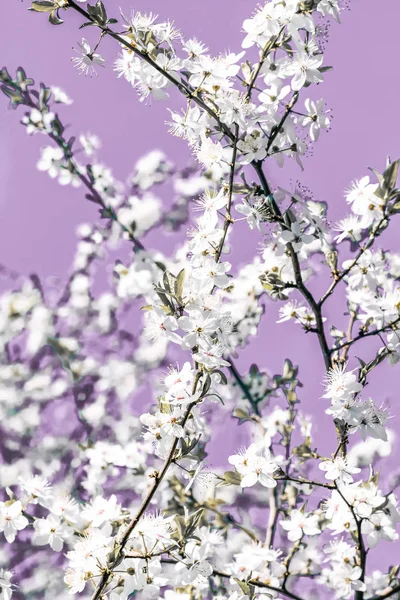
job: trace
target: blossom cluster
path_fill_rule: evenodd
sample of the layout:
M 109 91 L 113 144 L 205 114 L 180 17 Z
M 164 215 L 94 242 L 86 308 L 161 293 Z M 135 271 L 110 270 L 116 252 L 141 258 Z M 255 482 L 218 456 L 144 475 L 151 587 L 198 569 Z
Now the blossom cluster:
M 16 597 L 127 600 L 134 594 L 145 600 L 199 600 L 207 596 L 230 600 L 251 600 L 261 592 L 267 599 L 326 597 L 366 599 L 387 598 L 400 591 L 398 568 L 370 571 L 366 558 L 381 541 L 396 542 L 400 510 L 394 489 L 377 471 L 377 461 L 391 453 L 393 439 L 386 408 L 363 393 L 371 372 L 387 359 L 393 366 L 400 360 L 399 254 L 376 248 L 376 241 L 400 210 L 400 191 L 396 186 L 399 161 L 388 161 L 382 173 L 353 182 L 345 198 L 352 214 L 331 227 L 324 202 L 317 202 L 302 186 L 290 191 L 268 181 L 263 164 L 272 156 L 282 167 L 290 157 L 302 167 L 302 157 L 331 123 L 324 101 L 301 96 L 311 85 L 323 82 L 326 22 L 339 21 L 343 5 L 337 0 L 270 0 L 242 23 L 245 34 L 241 51 L 212 57 L 198 39 L 185 40 L 172 23 L 138 11 L 122 18 L 122 33 L 116 32 L 101 0 L 94 5 L 72 0 L 36 0 L 31 7 L 34 12 L 46 12 L 54 25 L 75 9 L 101 35 L 94 47 L 83 38 L 73 62 L 81 73 L 91 74 L 106 63 L 100 52 L 103 38 L 108 35 L 120 44 L 114 67 L 137 91 L 140 101 L 166 100 L 176 89 L 187 102 L 182 112 L 170 111 L 169 131 L 187 141 L 194 161 L 181 170 L 159 149 L 140 158 L 126 184 L 116 180 L 111 169 L 99 162 L 100 140 L 89 132 L 67 139 L 60 114 L 72 101 L 60 87 L 35 86 L 20 67 L 15 77 L 1 70 L 2 90 L 14 107 L 26 111 L 21 121 L 28 134 L 46 136 L 49 144 L 42 149 L 37 168 L 59 183 L 83 192 L 99 211 L 100 220 L 78 226 L 76 251 L 66 284 L 9 274 L 10 287 L 0 297 L 1 500 L 0 529 L 8 549 L 0 554 L 0 600 Z M 271 376 L 263 364 L 241 375 L 234 362 L 239 352 L 258 334 L 266 305 L 272 313 L 278 301 L 277 323 L 295 322 L 318 343 L 325 369 L 325 392 L 336 445 L 327 457 L 313 445 L 313 419 L 299 410 L 301 390 L 297 367 L 286 358 L 281 373 Z M 214 417 L 221 414 L 247 426 L 247 445 L 232 454 L 222 447 L 221 466 L 210 468 L 207 444 L 215 438 Z M 262 254 L 240 268 L 227 260 L 237 230 L 253 236 L 264 235 Z M 343 332 L 329 322 L 323 308 L 340 283 L 345 286 L 349 326 Z M 174 232 L 178 241 L 171 255 L 147 247 L 148 232 Z M 316 273 L 314 257 L 323 258 L 330 285 L 318 300 L 307 283 Z M 353 368 L 355 348 L 367 337 L 385 344 Z M 353 258 L 340 262 L 340 245 L 348 239 Z M 262 510 L 262 522 L 250 509 Z

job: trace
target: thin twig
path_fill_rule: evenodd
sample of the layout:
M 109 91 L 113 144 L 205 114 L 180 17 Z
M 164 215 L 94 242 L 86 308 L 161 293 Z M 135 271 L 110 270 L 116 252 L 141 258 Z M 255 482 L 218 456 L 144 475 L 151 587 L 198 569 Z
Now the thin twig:
M 279 514 L 278 500 L 277 487 L 273 487 L 275 488 L 269 489 L 269 509 L 268 522 L 265 541 L 265 544 L 268 548 L 273 546 L 275 536 L 278 522 Z
M 250 101 L 252 91 L 265 60 L 269 54 L 276 46 L 280 37 L 284 31 L 286 26 L 285 24 L 281 29 L 275 37 L 275 39 L 267 41 L 260 54 L 260 59 L 258 63 L 256 68 L 252 74 L 250 80 L 245 98 Z
M 400 585 L 395 585 L 397 586 L 392 587 L 388 592 L 380 594 L 375 595 L 369 598 L 368 600 L 384 600 L 391 597 L 395 594 L 398 593 L 400 594 Z
M 285 112 L 282 117 L 279 123 L 275 126 L 273 131 L 269 139 L 266 150 L 267 154 L 271 148 L 277 136 L 280 132 L 290 113 L 293 107 L 296 103 L 299 97 L 299 92 L 296 91 L 293 95 L 291 99 L 285 108 Z
M 231 211 L 232 207 L 233 191 L 234 180 L 236 163 L 237 153 L 237 144 L 239 132 L 239 128 L 238 124 L 235 124 L 235 132 L 234 136 L 231 162 L 230 169 L 228 195 L 228 199 L 222 237 L 216 253 L 215 259 L 217 263 L 221 256 L 228 231 L 230 226 L 233 222 Z
M 334 487 L 335 487 L 339 494 L 346 504 L 350 510 L 355 521 L 357 530 L 357 548 L 358 556 L 362 573 L 360 579 L 364 583 L 365 575 L 367 554 L 361 529 L 362 519 L 358 519 L 353 506 L 348 502 L 346 498 L 342 493 L 336 482 Z M 363 600 L 364 596 L 364 591 L 356 591 L 355 596 L 355 600 Z
M 99 600 L 109 583 L 113 573 L 114 568 L 119 564 L 119 560 L 128 541 L 132 533 L 145 513 L 159 487 L 171 465 L 173 461 L 176 449 L 180 438 L 175 436 L 168 455 L 160 472 L 155 472 L 154 477 L 154 482 L 147 495 L 144 499 L 140 507 L 121 537 L 117 536 L 117 542 L 114 560 L 110 563 L 108 567 L 103 573 L 101 578 L 90 600 Z M 193 408 L 197 402 L 196 401 L 189 404 L 182 419 L 181 426 L 184 427 L 190 415 Z M 193 393 L 195 393 L 199 381 L 201 377 L 201 373 L 197 372 L 193 385 Z
M 343 343 L 336 347 L 332 348 L 331 352 L 335 352 L 343 348 L 348 348 L 358 341 L 362 339 L 376 335 L 378 335 L 386 330 L 391 329 L 400 322 L 400 316 L 394 320 L 378 329 L 373 330 L 359 335 L 354 338 Z
M 249 386 L 245 384 L 234 363 L 232 359 L 229 359 L 230 365 L 229 369 L 241 390 L 242 390 L 244 396 L 248 400 L 257 416 L 260 415 L 256 400 L 254 398 L 249 389 Z
M 301 597 L 292 592 L 288 590 L 269 585 L 255 579 L 250 579 L 247 583 L 256 587 L 267 589 L 277 592 L 293 600 L 303 600 Z M 224 578 L 230 578 L 235 575 L 225 573 L 220 571 L 214 570 L 213 573 L 214 576 L 218 576 Z
M 107 206 L 101 196 L 95 188 L 91 181 L 80 170 L 74 159 L 71 149 L 66 141 L 61 135 L 57 135 L 49 131 L 47 135 L 63 152 L 65 161 L 66 161 L 72 173 L 76 175 L 82 183 L 88 190 L 95 203 L 97 203 L 102 209 L 108 213 L 111 219 L 118 223 L 124 232 L 128 234 L 130 240 L 134 245 L 135 249 L 141 251 L 145 249 L 143 245 L 126 226 L 121 223 L 112 207 Z M 32 100 L 31 95 L 27 91 L 26 98 L 26 102 L 29 107 L 40 111 L 40 106 Z
M 354 259 L 347 268 L 342 271 L 339 275 L 337 275 L 331 285 L 321 298 L 318 304 L 320 308 L 333 292 L 339 283 L 357 264 L 363 255 L 374 243 L 376 239 L 381 233 L 381 228 L 384 223 L 389 221 L 388 217 L 384 215 L 377 224 L 374 228 L 370 234 L 367 242 L 359 249 L 358 253 Z
M 221 121 L 217 115 L 198 95 L 192 87 L 176 79 L 167 71 L 155 62 L 146 51 L 141 50 L 119 34 L 114 31 L 108 26 L 103 26 L 95 21 L 82 7 L 73 0 L 68 0 L 68 5 L 83 16 L 89 21 L 104 31 L 106 35 L 110 36 L 150 65 L 172 83 L 187 98 L 194 101 L 197 104 L 215 120 L 223 133 L 233 141 L 235 136 L 226 125 Z

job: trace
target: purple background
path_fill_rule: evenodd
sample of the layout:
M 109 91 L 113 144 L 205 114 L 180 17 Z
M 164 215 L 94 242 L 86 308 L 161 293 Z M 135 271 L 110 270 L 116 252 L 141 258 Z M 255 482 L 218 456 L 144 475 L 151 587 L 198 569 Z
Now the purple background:
M 400 20 L 399 0 L 351 0 L 351 10 L 342 14 L 342 25 L 332 24 L 324 62 L 335 69 L 325 75 L 325 82 L 312 92 L 314 98 L 324 97 L 334 116 L 331 132 L 323 133 L 313 152 L 304 160 L 305 172 L 289 162 L 282 171 L 271 164 L 266 168 L 273 183 L 287 187 L 297 180 L 311 189 L 316 200 L 328 201 L 330 221 L 338 220 L 348 212 L 343 194 L 353 179 L 365 176 L 369 165 L 383 171 L 387 154 L 393 159 L 400 157 L 400 121 L 398 117 L 398 24 Z M 104 144 L 99 158 L 111 167 L 118 178 L 125 180 L 137 158 L 155 147 L 165 150 L 181 167 L 191 158 L 186 143 L 168 134 L 164 121 L 169 118 L 166 102 L 149 106 L 139 103 L 135 93 L 124 79 L 117 79 L 111 68 L 100 69 L 99 78 L 80 77 L 71 64 L 72 48 L 83 35 L 93 42 L 98 35 L 91 29 L 78 32 L 82 19 L 74 12 L 65 13 L 66 24 L 57 27 L 49 25 L 45 16 L 28 12 L 29 1 L 7 0 L 2 9 L 3 23 L 0 44 L 0 61 L 12 71 L 20 65 L 38 82 L 61 86 L 74 100 L 74 105 L 60 109 L 63 121 L 71 123 L 70 134 L 88 131 L 98 134 Z M 6 110 L 7 98 L 0 97 L 0 263 L 25 274 L 66 276 L 72 259 L 75 242 L 75 225 L 96 218 L 94 206 L 84 201 L 82 190 L 62 187 L 35 169 L 40 147 L 48 142 L 41 136 L 29 137 L 18 123 L 23 113 Z M 300 365 L 300 378 L 305 385 L 301 395 L 306 411 L 315 414 L 316 441 L 322 453 L 333 452 L 334 434 L 331 419 L 325 415 L 326 401 L 321 399 L 324 369 L 315 337 L 290 324 L 276 325 L 278 305 L 269 303 L 260 336 L 243 352 L 237 364 L 244 370 L 253 361 L 277 373 L 285 357 Z M 173 19 L 186 38 L 194 36 L 204 41 L 214 54 L 224 50 L 239 51 L 242 39 L 241 24 L 251 13 L 254 4 L 248 0 L 207 0 L 191 2 L 184 0 L 136 0 L 135 9 L 156 12 L 163 18 Z M 398 415 L 398 370 L 385 364 L 377 369 L 365 393 L 389 404 Z M 234 250 L 232 263 L 238 264 L 252 257 L 260 238 L 243 226 L 240 231 L 247 241 Z M 235 428 L 224 439 L 224 447 L 219 446 L 222 460 L 243 441 L 243 431 Z M 343 313 L 346 308 L 341 295 L 327 306 L 337 328 L 344 327 Z M 132 0 L 107 0 L 108 15 L 118 17 L 119 6 L 128 14 Z M 100 48 L 110 67 L 117 50 L 115 42 L 106 39 Z M 395 224 L 383 245 L 400 251 L 398 228 Z M 357 353 L 365 359 L 372 358 L 372 346 L 363 341 Z M 172 91 L 172 106 L 182 106 L 181 99 Z M 394 430 L 400 431 L 397 417 L 391 423 Z M 397 464 L 394 452 L 389 462 L 394 468 Z

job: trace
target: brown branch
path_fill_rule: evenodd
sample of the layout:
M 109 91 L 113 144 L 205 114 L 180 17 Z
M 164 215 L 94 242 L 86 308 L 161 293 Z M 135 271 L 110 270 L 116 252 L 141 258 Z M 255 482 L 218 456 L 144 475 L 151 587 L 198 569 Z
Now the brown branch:
M 268 548 L 273 546 L 275 536 L 278 522 L 279 514 L 279 504 L 278 500 L 277 487 L 275 487 L 269 490 L 269 512 L 267 529 L 266 533 L 265 544 Z
M 193 88 L 186 84 L 174 78 L 171 74 L 156 63 L 145 50 L 141 50 L 123 37 L 108 27 L 98 23 L 78 4 L 73 0 L 68 0 L 68 5 L 73 9 L 83 16 L 89 21 L 101 29 L 106 35 L 110 36 L 150 65 L 172 83 L 187 98 L 192 100 L 213 118 L 217 122 L 220 129 L 231 141 L 234 141 L 234 135 L 227 126 L 223 124 L 215 112 L 201 99 Z
M 381 233 L 381 228 L 388 219 L 385 214 L 384 215 L 373 229 L 370 234 L 367 242 L 360 248 L 358 253 L 354 259 L 348 267 L 338 275 L 337 274 L 335 278 L 331 285 L 325 293 L 321 298 L 318 304 L 321 307 L 323 304 L 329 297 L 332 294 L 336 287 L 340 282 L 357 264 L 365 252 L 372 247 L 376 239 Z
M 295 251 L 292 244 L 288 242 L 287 246 L 291 259 L 296 283 L 296 287 L 307 301 L 314 315 L 316 322 L 316 330 L 326 369 L 329 370 L 332 366 L 329 347 L 327 341 L 322 318 L 321 308 L 305 285 L 303 281 L 300 264 L 297 253 Z M 270 187 L 267 181 L 262 168 L 262 163 L 259 161 L 253 165 L 259 177 L 265 195 L 268 196 L 272 203 L 272 209 L 277 219 L 281 224 L 283 221 L 281 211 L 273 199 Z
M 120 539 L 117 535 L 117 543 L 115 553 L 115 558 L 110 563 L 107 569 L 105 569 L 99 582 L 90 600 L 99 600 L 109 583 L 115 568 L 119 563 L 123 551 L 132 533 L 145 513 L 159 487 L 171 465 L 173 461 L 176 449 L 180 438 L 175 437 L 172 444 L 163 466 L 160 472 L 155 472 L 154 477 L 154 482 L 148 493 L 137 512 L 130 522 L 125 532 Z M 182 420 L 181 426 L 184 427 L 190 415 L 193 408 L 198 401 L 189 403 Z M 193 392 L 194 394 L 201 376 L 201 372 L 197 372 L 193 385 Z
M 314 481 L 305 479 L 300 479 L 294 478 L 288 475 L 284 475 L 286 476 L 275 478 L 278 480 L 295 482 L 296 483 L 313 486 L 321 487 L 329 489 L 335 489 L 335 486 L 331 484 Z
M 366 566 L 367 554 L 361 529 L 362 519 L 357 518 L 354 508 L 347 500 L 335 482 L 335 487 L 339 494 L 346 504 L 350 510 L 355 521 L 357 530 L 357 550 L 360 566 L 362 570 L 362 574 L 360 580 L 364 583 Z M 355 600 L 363 600 L 364 596 L 364 591 L 356 591 L 355 596 Z
M 292 592 L 288 590 L 269 585 L 255 579 L 252 579 L 245 582 L 252 586 L 267 589 L 277 592 L 293 600 L 303 600 L 301 597 Z M 224 578 L 229 578 L 234 577 L 234 574 L 228 574 L 220 571 L 214 570 L 213 573 L 214 576 L 218 576 Z
M 258 63 L 256 68 L 251 76 L 246 95 L 246 100 L 250 100 L 252 91 L 257 79 L 265 60 L 269 54 L 277 45 L 279 39 L 285 29 L 286 25 L 281 28 L 281 29 L 278 33 L 273 40 L 269 40 L 265 45 L 260 54 L 260 59 Z
M 279 123 L 274 127 L 273 132 L 270 137 L 266 149 L 267 155 L 273 143 L 280 132 L 291 111 L 293 107 L 296 103 L 299 97 L 299 92 L 296 91 L 289 102 L 286 106 L 286 109 Z
M 378 329 L 373 330 L 359 335 L 354 338 L 343 343 L 336 347 L 331 350 L 332 353 L 337 351 L 343 348 L 348 348 L 358 341 L 362 339 L 376 335 L 378 335 L 386 330 L 391 329 L 400 322 L 400 316 L 394 320 Z
M 206 503 L 195 503 L 199 508 L 203 508 L 212 512 L 219 516 L 221 520 L 243 531 L 251 539 L 256 542 L 261 542 L 258 538 L 255 533 L 254 533 L 249 529 L 244 526 L 228 513 L 223 512 L 214 507 L 213 507 Z
M 378 594 L 371 597 L 367 600 L 384 600 L 391 597 L 392 596 L 397 593 L 400 593 L 400 585 L 397 585 L 393 587 L 392 586 L 390 590 L 381 594 Z
M 67 163 L 72 173 L 74 173 L 88 190 L 93 199 L 102 209 L 108 213 L 111 219 L 118 223 L 122 230 L 128 234 L 130 240 L 134 245 L 135 249 L 141 251 L 145 249 L 143 245 L 133 234 L 127 227 L 120 222 L 113 208 L 106 205 L 103 199 L 94 186 L 90 179 L 83 174 L 79 169 L 76 163 L 70 146 L 62 135 L 57 135 L 51 132 L 46 133 L 50 139 L 63 151 L 64 159 Z M 31 95 L 27 91 L 26 98 L 26 105 L 42 112 L 39 104 L 33 101 Z
M 350 317 L 346 335 L 347 340 L 350 341 L 353 339 L 353 327 L 357 319 L 357 310 L 350 310 Z M 339 362 L 344 363 L 346 362 L 348 354 L 350 348 L 350 344 L 346 343 L 340 355 Z
M 237 154 L 237 144 L 239 132 L 239 128 L 238 124 L 235 124 L 235 131 L 233 143 L 232 157 L 231 162 L 230 168 L 228 196 L 228 201 L 227 205 L 222 237 L 216 253 L 215 260 L 217 262 L 219 262 L 222 253 L 228 230 L 233 221 L 231 213 L 232 205 L 235 170 Z

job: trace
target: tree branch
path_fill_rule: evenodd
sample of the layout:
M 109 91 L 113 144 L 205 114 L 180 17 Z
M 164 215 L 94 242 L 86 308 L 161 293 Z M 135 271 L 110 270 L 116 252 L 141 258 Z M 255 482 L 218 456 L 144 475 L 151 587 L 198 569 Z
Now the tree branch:
M 393 587 L 388 591 L 381 594 L 378 594 L 371 597 L 367 600 L 384 600 L 391 597 L 395 594 L 398 593 L 400 594 L 400 585 L 397 585 Z
M 277 592 L 293 600 L 303 600 L 301 597 L 292 592 L 288 590 L 269 585 L 259 581 L 255 579 L 250 579 L 252 580 L 247 581 L 248 584 L 257 587 Z M 214 570 L 213 573 L 214 576 L 218 576 L 224 578 L 229 578 L 234 577 L 234 575 L 225 573 L 220 571 Z
M 106 589 L 114 571 L 115 567 L 119 564 L 120 558 L 127 543 L 132 533 L 145 513 L 173 461 L 176 449 L 180 438 L 175 437 L 172 444 L 168 455 L 160 472 L 155 472 L 154 478 L 154 482 L 147 495 L 143 501 L 135 516 L 133 517 L 126 530 L 121 537 L 117 536 L 116 545 L 115 556 L 103 573 L 99 582 L 90 600 L 99 600 Z M 184 427 L 190 415 L 193 408 L 199 401 L 196 401 L 189 404 L 182 419 L 181 426 Z M 195 392 L 202 373 L 198 372 L 195 377 L 193 385 L 193 394 Z
M 359 335 L 354 338 L 335 347 L 329 352 L 333 353 L 343 348 L 348 348 L 358 341 L 362 339 L 376 335 L 378 335 L 386 330 L 391 329 L 400 322 L 400 316 L 393 321 L 382 327 Z
M 235 131 L 233 143 L 232 159 L 231 160 L 229 180 L 228 199 L 222 237 L 219 245 L 217 250 L 215 259 L 217 263 L 220 258 L 229 228 L 233 221 L 231 213 L 232 206 L 233 190 L 235 171 L 236 162 L 237 154 L 237 144 L 239 132 L 239 128 L 238 124 L 235 124 Z
M 84 17 L 103 31 L 107 35 L 111 37 L 127 48 L 151 66 L 177 87 L 180 92 L 187 98 L 192 100 L 216 121 L 221 131 L 232 141 L 234 141 L 234 135 L 226 125 L 221 121 L 217 115 L 198 95 L 195 89 L 188 85 L 174 78 L 171 74 L 156 63 L 149 55 L 146 51 L 140 49 L 132 44 L 119 34 L 114 31 L 107 26 L 103 26 L 98 23 L 91 17 L 89 13 L 73 0 L 68 0 L 68 5 Z
M 376 239 L 380 234 L 382 230 L 381 229 L 384 224 L 389 221 L 388 217 L 384 214 L 384 215 L 374 228 L 370 234 L 367 242 L 360 248 L 358 253 L 354 259 L 348 267 L 338 275 L 335 278 L 331 285 L 319 301 L 318 305 L 320 308 L 333 292 L 339 283 L 357 264 L 363 255 L 368 249 L 372 247 Z

